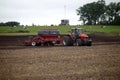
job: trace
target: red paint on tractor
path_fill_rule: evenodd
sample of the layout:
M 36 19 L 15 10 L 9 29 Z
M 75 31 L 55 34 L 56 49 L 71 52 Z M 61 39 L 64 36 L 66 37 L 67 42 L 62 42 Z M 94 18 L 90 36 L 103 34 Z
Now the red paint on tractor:
M 83 33 L 84 34 L 79 34 L 79 38 L 82 40 L 85 40 L 83 39 L 88 38 L 88 35 Z

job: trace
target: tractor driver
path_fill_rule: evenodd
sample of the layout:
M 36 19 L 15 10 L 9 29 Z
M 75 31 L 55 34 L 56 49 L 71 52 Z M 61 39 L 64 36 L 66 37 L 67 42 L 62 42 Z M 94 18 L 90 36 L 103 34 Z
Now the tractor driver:
M 74 31 L 75 41 L 76 41 L 78 37 L 79 33 L 78 34 L 78 29 L 76 27 Z

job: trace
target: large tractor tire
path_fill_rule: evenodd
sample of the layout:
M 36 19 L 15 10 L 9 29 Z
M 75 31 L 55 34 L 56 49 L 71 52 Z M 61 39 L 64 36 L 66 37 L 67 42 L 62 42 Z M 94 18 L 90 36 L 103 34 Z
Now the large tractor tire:
M 82 40 L 81 39 L 77 39 L 76 42 L 77 47 L 78 46 L 82 46 Z
M 68 36 L 64 36 L 62 42 L 63 45 L 66 46 L 72 46 L 73 44 L 73 40 Z
M 84 40 L 84 45 L 87 46 L 92 46 L 92 42 L 88 40 Z
M 88 42 L 87 45 L 88 46 L 92 46 L 92 42 Z

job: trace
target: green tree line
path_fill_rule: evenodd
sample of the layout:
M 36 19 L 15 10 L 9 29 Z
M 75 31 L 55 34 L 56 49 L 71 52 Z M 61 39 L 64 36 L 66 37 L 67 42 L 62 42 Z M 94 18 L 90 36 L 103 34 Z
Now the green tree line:
M 11 26 L 11 27 L 15 26 L 19 26 L 21 24 L 18 22 L 14 21 L 10 21 L 8 22 L 4 22 L 6 23 L 1 22 L 0 25 L 1 26 Z
M 80 19 L 78 20 L 83 21 L 83 24 L 92 25 L 100 24 L 105 25 L 120 25 L 120 2 L 116 3 L 117 2 L 112 2 L 107 5 L 106 6 L 106 2 L 103 0 L 99 0 L 96 2 L 94 2 L 86 4 L 81 7 L 80 7 L 75 11 L 77 11 L 77 15 L 81 16 L 80 17 Z

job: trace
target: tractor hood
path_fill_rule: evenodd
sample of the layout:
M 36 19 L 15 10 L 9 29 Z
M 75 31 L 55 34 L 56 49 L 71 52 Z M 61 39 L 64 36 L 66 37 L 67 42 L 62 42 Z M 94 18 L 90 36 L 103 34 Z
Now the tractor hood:
M 79 34 L 79 37 L 84 38 L 89 36 L 86 34 Z

